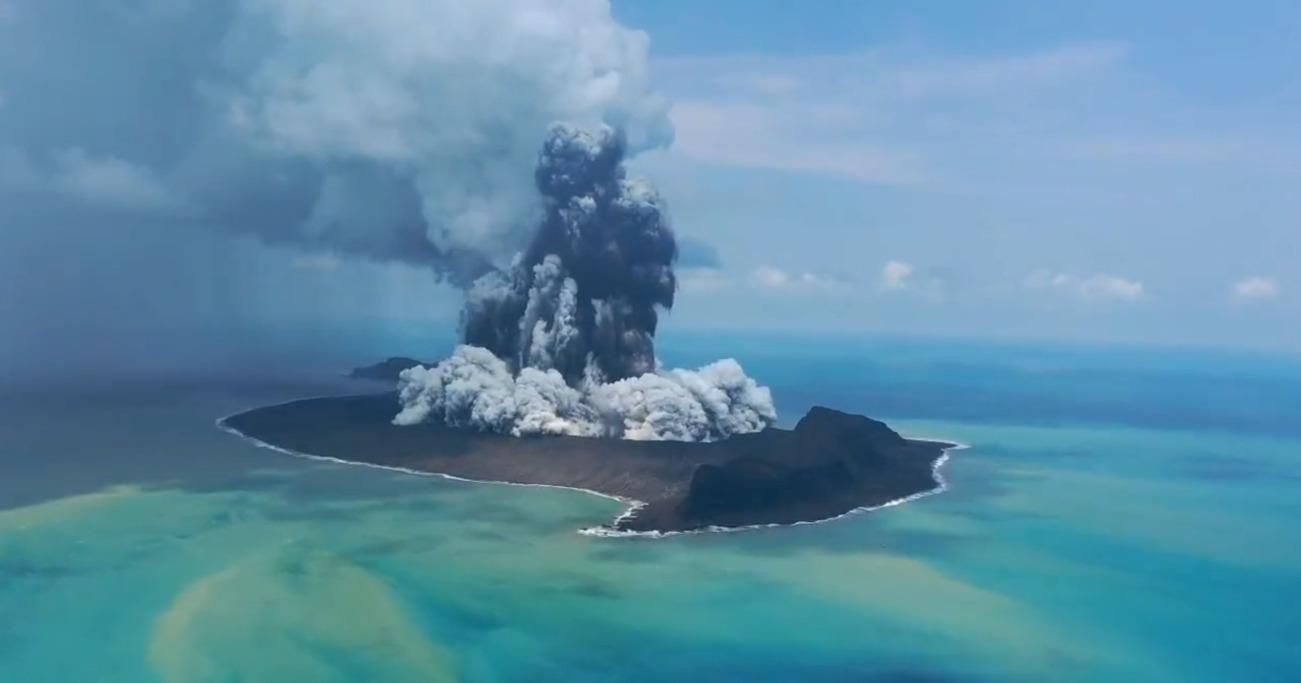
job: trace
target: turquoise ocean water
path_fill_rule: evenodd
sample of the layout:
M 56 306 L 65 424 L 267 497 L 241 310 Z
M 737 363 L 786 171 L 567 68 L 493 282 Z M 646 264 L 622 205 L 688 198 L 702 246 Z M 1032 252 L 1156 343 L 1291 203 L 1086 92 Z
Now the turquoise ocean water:
M 664 348 L 669 360 L 686 365 L 732 352 L 773 389 L 787 421 L 815 402 L 883 417 L 903 433 L 964 441 L 943 472 L 952 490 L 901 506 L 817 525 L 652 540 L 592 538 L 574 532 L 618 514 L 618 503 L 577 492 L 471 484 L 298 459 L 253 447 L 213 427 L 216 418 L 243 408 L 304 395 L 356 390 L 343 381 L 133 383 L 73 391 L 8 392 L 0 401 L 0 681 L 650 681 L 686 679 L 764 681 L 1301 681 L 1301 362 L 1241 354 L 919 342 L 678 339 Z

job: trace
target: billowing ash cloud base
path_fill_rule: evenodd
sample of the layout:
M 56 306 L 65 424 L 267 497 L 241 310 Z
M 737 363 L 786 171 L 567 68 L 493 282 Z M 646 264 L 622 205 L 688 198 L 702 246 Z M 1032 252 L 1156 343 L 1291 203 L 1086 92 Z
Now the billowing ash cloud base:
M 567 126 L 555 127 L 538 157 L 535 179 L 546 212 L 530 245 L 508 272 L 492 272 L 478 279 L 469 290 L 463 316 L 464 347 L 434 368 L 415 367 L 404 372 L 400 384 L 401 411 L 393 422 L 408 425 L 434 418 L 450 425 L 518 435 L 557 434 L 693 441 L 718 439 L 763 429 L 776 420 L 770 392 L 749 379 L 734 360 L 723 360 L 695 371 L 658 369 L 653 342 L 660 308 L 671 308 L 677 286 L 672 267 L 678 251 L 659 196 L 648 184 L 624 177 L 624 136 L 604 126 L 594 133 Z
M 569 386 L 557 370 L 527 367 L 513 375 L 506 362 L 481 347 L 459 346 L 452 356 L 433 368 L 417 367 L 403 371 L 399 386 L 402 409 L 393 422 L 407 426 L 435 418 L 451 426 L 523 436 L 536 435 L 565 435 L 653 440 L 700 441 L 723 439 L 736 434 L 758 431 L 775 422 L 776 415 L 769 389 L 757 385 L 734 360 L 722 360 L 694 371 L 676 370 L 642 375 L 608 383 L 583 381 L 576 387 Z

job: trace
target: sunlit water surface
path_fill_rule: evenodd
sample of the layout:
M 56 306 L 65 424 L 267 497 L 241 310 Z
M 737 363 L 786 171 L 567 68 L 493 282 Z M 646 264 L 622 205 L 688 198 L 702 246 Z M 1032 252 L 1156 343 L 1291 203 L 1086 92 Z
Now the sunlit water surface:
M 7 396 L 0 412 L 0 672 L 4 681 L 650 681 L 654 680 L 853 681 L 1154 681 L 1297 680 L 1301 624 L 1301 428 L 1293 421 L 1301 375 L 1289 361 L 1242 360 L 1246 381 L 1230 381 L 1116 352 L 1006 352 L 946 345 L 920 354 L 906 346 L 865 349 L 849 345 L 824 358 L 761 356 L 749 369 L 772 379 L 788 420 L 815 401 L 883 416 L 904 433 L 952 438 L 969 444 L 944 469 L 951 491 L 897 507 L 819 525 L 652 540 L 593 538 L 575 532 L 619 513 L 618 503 L 577 492 L 470 484 L 293 458 L 253 446 L 214 428 L 213 419 L 239 409 L 305 394 L 356 389 L 339 382 L 308 386 L 180 385 L 102 390 L 82 396 Z

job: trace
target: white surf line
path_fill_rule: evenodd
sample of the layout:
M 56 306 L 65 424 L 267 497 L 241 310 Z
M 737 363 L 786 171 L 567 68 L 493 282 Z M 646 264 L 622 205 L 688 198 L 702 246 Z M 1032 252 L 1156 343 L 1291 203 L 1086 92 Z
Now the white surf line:
M 664 538 L 672 536 L 705 533 L 726 533 L 817 524 L 834 521 L 854 515 L 897 506 L 949 490 L 949 486 L 939 470 L 950 458 L 950 452 L 970 448 L 968 444 L 948 440 L 916 437 L 903 437 L 907 439 L 951 444 L 932 464 L 932 476 L 939 483 L 933 488 L 873 506 L 862 506 L 834 516 L 816 520 L 805 520 L 788 523 L 772 523 L 736 526 L 731 527 L 714 525 L 688 530 L 660 531 L 656 530 L 646 531 L 620 530 L 615 528 L 619 522 L 635 513 L 637 509 L 645 504 L 629 508 L 609 525 L 580 529 L 578 533 L 590 536 L 614 538 Z
M 272 444 L 248 435 L 225 423 L 228 419 L 263 407 L 267 408 L 283 406 L 305 401 L 329 398 L 341 398 L 357 395 L 351 394 L 343 394 L 294 399 L 289 401 L 239 411 L 216 420 L 215 425 L 220 429 L 249 442 L 255 446 L 283 454 L 310 460 L 375 469 L 419 476 L 435 477 L 453 481 L 480 484 L 490 484 L 523 487 L 558 489 L 585 493 L 626 504 L 628 508 L 616 518 L 616 522 L 637 509 L 644 507 L 646 503 L 633 499 L 584 488 L 561 485 L 474 479 L 438 472 L 418 470 L 397 466 L 349 460 L 297 451 Z
M 396 466 L 354 461 L 296 451 L 271 444 L 246 434 L 226 424 L 227 419 L 255 410 L 289 405 L 305 401 L 356 396 L 356 394 L 333 394 L 320 396 L 294 399 L 279 403 L 245 409 L 217 419 L 214 424 L 220 429 L 260 447 L 283 454 L 310 460 L 362 467 L 469 483 L 566 490 L 580 492 L 619 502 L 627 506 L 625 510 L 610 521 L 608 525 L 583 528 L 576 531 L 581 535 L 606 538 L 663 538 L 679 535 L 706 533 L 725 533 L 816 524 L 838 520 L 853 515 L 892 507 L 947 491 L 949 486 L 939 470 L 950 458 L 950 452 L 970 448 L 968 444 L 948 440 L 925 437 L 903 437 L 912 440 L 951 444 L 932 464 L 932 475 L 938 483 L 934 488 L 874 506 L 857 507 L 839 515 L 817 520 L 734 526 L 712 525 L 690 530 L 660 531 L 637 531 L 616 529 L 617 525 L 649 504 L 643 501 L 584 488 L 561 485 L 473 479 L 444 473 L 417 470 Z

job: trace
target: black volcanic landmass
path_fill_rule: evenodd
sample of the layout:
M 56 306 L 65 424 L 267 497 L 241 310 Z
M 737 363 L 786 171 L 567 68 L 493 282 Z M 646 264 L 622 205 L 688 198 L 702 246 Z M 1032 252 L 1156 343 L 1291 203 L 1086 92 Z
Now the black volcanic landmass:
M 225 426 L 270 445 L 299 453 L 485 481 L 548 485 L 585 489 L 644 503 L 634 513 L 615 519 L 614 528 L 625 531 L 674 531 L 825 520 L 861 507 L 872 507 L 938 488 L 933 465 L 952 444 L 905 439 L 879 421 L 820 407 L 812 408 L 792 430 L 773 428 L 716 442 L 637 441 L 563 436 L 514 437 L 427 424 L 400 427 L 390 424 L 398 403 L 391 393 L 308 399 L 246 411 L 223 420 Z

